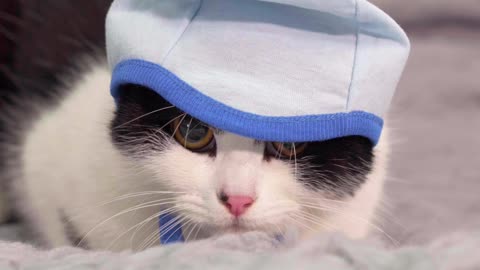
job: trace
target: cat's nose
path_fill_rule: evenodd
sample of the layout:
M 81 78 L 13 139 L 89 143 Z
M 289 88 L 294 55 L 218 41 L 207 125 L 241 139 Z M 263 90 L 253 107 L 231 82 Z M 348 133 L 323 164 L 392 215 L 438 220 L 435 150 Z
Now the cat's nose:
M 236 217 L 243 215 L 254 202 L 254 200 L 252 197 L 248 196 L 234 195 L 230 196 L 226 194 L 222 193 L 220 197 L 221 202 L 223 203 L 230 213 Z

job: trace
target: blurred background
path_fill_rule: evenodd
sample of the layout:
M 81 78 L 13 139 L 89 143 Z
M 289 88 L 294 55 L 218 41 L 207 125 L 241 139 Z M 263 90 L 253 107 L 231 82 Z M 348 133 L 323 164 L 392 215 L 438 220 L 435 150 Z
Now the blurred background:
M 398 89 L 389 117 L 394 143 L 392 162 L 391 180 L 387 186 L 387 198 L 392 216 L 397 222 L 386 227 L 388 232 L 402 243 L 425 243 L 436 237 L 450 233 L 476 230 L 480 229 L 480 0 L 374 0 L 373 2 L 390 14 L 400 23 L 411 39 L 412 51 L 407 67 Z
M 390 174 L 385 201 L 386 209 L 390 214 L 383 217 L 385 231 L 402 244 L 422 244 L 442 235 L 457 232 L 466 232 L 480 229 L 480 0 L 374 0 L 373 2 L 397 20 L 411 38 L 412 52 L 405 72 L 398 89 L 389 117 L 389 123 L 394 143 Z M 54 87 L 59 81 L 59 75 L 69 69 L 78 56 L 87 53 L 102 57 L 103 31 L 103 20 L 110 1 L 106 0 L 77 1 L 73 0 L 0 0 L 0 109 L 10 103 L 18 93 L 47 97 L 55 92 Z M 0 226 L 0 238 L 14 240 L 25 239 L 26 235 L 22 228 L 14 224 Z

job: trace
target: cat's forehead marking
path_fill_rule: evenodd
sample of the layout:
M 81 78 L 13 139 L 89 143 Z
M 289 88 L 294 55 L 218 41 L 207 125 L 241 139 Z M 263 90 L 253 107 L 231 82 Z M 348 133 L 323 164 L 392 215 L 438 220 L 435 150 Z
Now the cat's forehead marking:
M 261 145 L 255 143 L 255 140 L 247 137 L 245 137 L 228 132 L 223 132 L 222 134 L 216 137 L 217 148 L 219 152 L 244 152 L 261 153 L 263 149 L 261 149 Z

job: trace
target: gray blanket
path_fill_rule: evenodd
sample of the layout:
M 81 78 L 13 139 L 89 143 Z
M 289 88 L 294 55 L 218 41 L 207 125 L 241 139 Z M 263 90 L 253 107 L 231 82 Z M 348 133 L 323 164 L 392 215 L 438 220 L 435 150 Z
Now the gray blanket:
M 461 270 L 478 270 L 480 263 L 478 252 L 480 248 L 480 233 L 453 236 L 439 240 L 430 245 L 422 247 L 406 247 L 390 250 L 368 243 L 350 241 L 338 235 L 325 235 L 305 242 L 293 248 L 286 248 L 274 240 L 268 238 L 261 234 L 251 233 L 240 236 L 234 235 L 187 244 L 183 244 L 154 248 L 135 254 L 130 253 L 88 252 L 71 248 L 58 249 L 47 251 L 38 251 L 27 245 L 0 243 L 0 269 L 5 270 L 32 269 L 40 270 L 49 269 L 67 269 L 88 270 L 101 269 L 105 270 L 142 269 L 268 269 L 276 270 L 291 269 L 326 269 L 345 270 L 349 269 L 434 270 L 452 269 Z

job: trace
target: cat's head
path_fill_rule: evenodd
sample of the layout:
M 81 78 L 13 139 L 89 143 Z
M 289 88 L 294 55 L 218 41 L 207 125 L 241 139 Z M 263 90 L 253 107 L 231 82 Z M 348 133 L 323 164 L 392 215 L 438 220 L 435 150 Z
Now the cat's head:
M 308 142 L 272 142 L 258 141 L 216 129 L 182 112 L 150 89 L 133 85 L 124 85 L 119 91 L 115 116 L 111 128 L 111 136 L 117 148 L 143 170 L 149 171 L 154 178 L 149 180 L 158 186 L 158 190 L 170 192 L 163 209 L 169 209 L 176 215 L 216 233 L 232 231 L 263 230 L 274 234 L 283 233 L 288 227 L 295 227 L 302 231 L 328 229 L 334 227 L 328 217 L 343 210 L 343 202 L 352 200 L 368 179 L 374 165 L 373 145 L 369 139 L 358 136 L 345 137 L 326 141 Z

